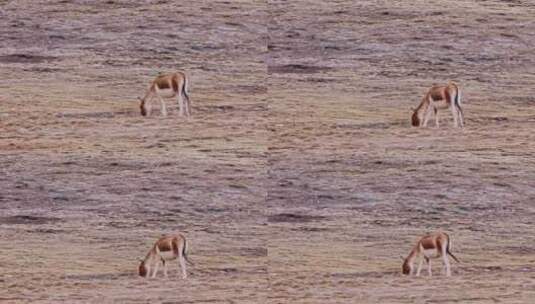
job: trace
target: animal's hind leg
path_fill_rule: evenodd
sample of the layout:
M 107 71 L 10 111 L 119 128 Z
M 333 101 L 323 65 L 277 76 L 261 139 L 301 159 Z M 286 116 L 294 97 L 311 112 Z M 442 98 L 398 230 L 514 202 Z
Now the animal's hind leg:
M 454 121 L 454 127 L 457 127 L 458 125 L 458 112 L 457 108 L 455 104 L 454 103 L 451 107 L 451 109 Z
M 183 97 L 181 92 L 180 91 L 176 93 L 177 97 L 177 102 L 179 106 L 179 116 L 184 116 L 184 108 L 185 106 Z
M 189 96 L 185 95 L 184 98 L 185 96 L 186 110 L 186 116 L 191 116 L 191 102 L 189 98 Z
M 449 262 L 446 245 L 442 245 L 441 252 L 441 256 L 443 260 L 445 272 L 446 272 L 446 276 L 451 276 L 450 264 Z
M 458 104 L 456 104 L 458 114 L 459 118 L 460 126 L 462 129 L 464 126 L 464 116 L 461 106 Z
M 432 275 L 431 264 L 431 259 L 426 257 L 426 260 L 428 268 L 428 274 L 431 278 Z
M 435 107 L 434 111 L 435 121 L 435 127 L 438 128 L 439 128 L 439 120 L 438 111 Z
M 185 279 L 187 278 L 187 274 L 186 265 L 185 259 L 181 253 L 178 259 L 180 267 L 182 272 L 182 278 Z
M 446 272 L 446 276 L 451 276 L 451 272 L 449 260 L 446 254 L 443 255 L 443 256 L 445 267 Z

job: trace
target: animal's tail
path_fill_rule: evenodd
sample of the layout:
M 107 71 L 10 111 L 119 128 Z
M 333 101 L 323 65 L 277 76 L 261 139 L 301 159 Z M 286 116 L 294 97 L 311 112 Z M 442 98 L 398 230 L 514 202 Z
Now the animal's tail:
M 461 91 L 457 85 L 453 82 L 450 82 L 450 85 L 453 85 L 455 88 L 455 96 L 454 96 L 452 101 L 455 106 L 455 108 L 459 111 L 460 117 L 459 116 L 460 119 L 461 127 L 464 126 L 464 114 L 461 105 Z
M 188 263 L 193 266 L 194 265 L 195 265 L 189 258 L 187 254 L 187 241 L 184 237 L 184 245 L 182 249 L 182 254 L 185 259 L 187 262 Z
M 452 257 L 457 263 L 460 263 L 460 261 L 452 254 L 450 250 L 450 245 L 452 248 L 452 241 L 450 237 L 449 236 L 448 234 L 448 241 L 446 249 L 446 253 Z
M 455 101 L 458 106 L 462 105 L 461 104 L 461 91 L 457 86 L 457 90 L 456 99 Z
M 457 105 L 460 110 L 461 102 L 461 91 L 456 83 L 452 81 L 450 81 L 449 85 L 454 87 L 455 89 L 455 95 L 453 96 L 451 101 L 453 105 L 454 104 Z
M 461 107 L 461 91 L 458 87 L 457 89 L 457 92 L 455 101 L 458 108 L 461 113 L 464 119 L 464 114 Z
M 189 97 L 188 88 L 189 86 L 188 81 L 189 83 L 188 78 L 184 73 L 184 85 L 182 87 L 182 93 L 187 100 L 190 101 Z

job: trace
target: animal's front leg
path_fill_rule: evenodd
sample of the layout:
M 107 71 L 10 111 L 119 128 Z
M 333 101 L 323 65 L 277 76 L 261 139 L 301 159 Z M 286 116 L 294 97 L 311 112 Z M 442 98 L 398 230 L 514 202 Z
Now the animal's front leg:
M 158 91 L 157 90 L 156 94 L 161 104 L 161 112 L 163 116 L 167 116 L 167 111 L 166 107 L 165 102 L 161 96 L 160 95 Z
M 431 109 L 429 107 L 426 111 L 423 124 L 424 127 L 427 127 L 428 122 L 430 118 L 431 113 Z
M 161 97 L 160 99 L 162 110 L 162 114 L 164 117 L 167 116 L 167 112 L 165 102 Z
M 420 276 L 421 269 L 423 264 L 423 259 L 421 258 L 419 262 L 419 263 L 417 271 L 416 276 Z
M 151 95 L 149 96 L 148 96 L 144 105 L 146 111 L 146 115 L 147 117 L 150 116 L 152 109 L 152 104 L 151 106 L 153 96 Z
M 159 262 L 156 262 L 155 264 L 154 271 L 152 277 L 153 278 L 155 278 L 158 271 L 159 266 Z
M 151 267 L 147 265 L 146 266 L 146 271 L 145 276 L 142 277 L 149 278 L 151 277 Z
M 427 261 L 428 269 L 428 274 L 430 278 L 432 275 L 431 261 L 432 260 L 428 258 L 426 261 Z
M 163 269 L 164 275 L 166 279 L 168 276 L 167 269 L 167 265 L 165 261 L 165 260 L 162 259 Z
M 435 107 L 434 111 L 435 121 L 435 127 L 438 128 L 439 128 L 439 118 L 438 111 Z

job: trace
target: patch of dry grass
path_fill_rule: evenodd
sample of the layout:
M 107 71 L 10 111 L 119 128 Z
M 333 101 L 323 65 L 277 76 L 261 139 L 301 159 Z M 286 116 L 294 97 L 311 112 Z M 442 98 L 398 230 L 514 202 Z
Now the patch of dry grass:
M 533 5 L 511 1 L 458 1 L 454 4 L 439 0 L 386 3 L 371 1 L 274 1 L 194 2 L 179 6 L 171 1 L 108 1 L 96 4 L 85 1 L 12 1 L 0 5 L 0 65 L 0 257 L 0 303 L 148 303 L 347 303 L 529 303 L 533 297 L 535 252 L 533 232 L 534 129 L 533 89 Z M 400 255 L 406 255 L 419 234 L 438 229 L 446 230 L 453 236 L 453 250 L 463 263 L 453 265 L 454 277 L 409 278 L 399 275 Z M 191 257 L 196 263 L 187 282 L 177 278 L 173 268 L 172 279 L 143 280 L 136 275 L 137 258 L 144 255 L 156 237 L 176 230 L 184 232 L 191 241 Z M 182 119 L 172 107 L 168 117 L 140 117 L 136 99 L 159 71 L 186 70 L 191 77 L 192 119 Z M 442 115 L 442 129 L 416 129 L 409 126 L 410 109 L 431 84 L 452 79 L 462 84 L 467 127 L 463 130 L 452 129 L 450 113 Z

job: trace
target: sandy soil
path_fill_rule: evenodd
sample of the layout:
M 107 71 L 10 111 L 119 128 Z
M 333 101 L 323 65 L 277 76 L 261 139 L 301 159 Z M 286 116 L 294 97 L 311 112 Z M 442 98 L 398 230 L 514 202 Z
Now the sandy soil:
M 535 5 L 525 1 L 353 1 L 192 1 L 179 6 L 175 1 L 19 1 L 0 1 L 0 271 L 0 303 L 386 303 L 532 303 L 535 296 L 535 18 Z M 179 118 L 174 103 L 169 116 L 140 117 L 137 100 L 157 73 L 182 69 L 190 75 L 193 118 Z M 171 268 L 171 279 L 146 280 L 136 275 L 137 259 L 144 256 L 157 236 L 181 230 L 191 242 L 190 257 L 196 263 L 186 281 L 179 279 L 177 269 Z M 461 264 L 453 264 L 453 278 L 440 276 L 440 262 L 434 262 L 435 277 L 408 278 L 400 275 L 401 257 L 406 255 L 419 235 L 439 229 L 449 232 Z M 410 107 L 415 107 L 428 86 L 453 79 L 461 84 L 466 122 L 465 130 L 451 128 L 451 113 L 442 113 L 442 128 L 415 129 L 409 126 Z

